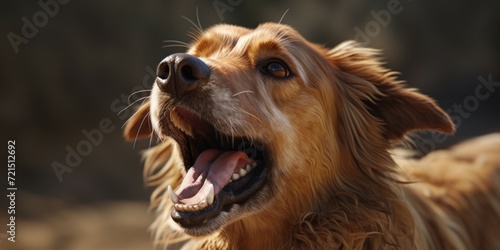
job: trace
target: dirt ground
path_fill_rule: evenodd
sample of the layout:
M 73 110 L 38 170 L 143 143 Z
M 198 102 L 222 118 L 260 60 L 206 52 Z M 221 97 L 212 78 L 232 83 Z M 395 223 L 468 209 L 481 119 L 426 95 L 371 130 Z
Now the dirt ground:
M 59 210 L 50 211 L 40 202 L 40 214 L 17 216 L 16 225 L 16 242 L 12 243 L 7 240 L 4 234 L 0 242 L 0 249 L 25 250 L 63 250 L 118 249 L 122 250 L 153 249 L 148 230 L 152 218 L 148 211 L 148 204 L 141 202 L 113 202 L 97 204 L 72 206 Z

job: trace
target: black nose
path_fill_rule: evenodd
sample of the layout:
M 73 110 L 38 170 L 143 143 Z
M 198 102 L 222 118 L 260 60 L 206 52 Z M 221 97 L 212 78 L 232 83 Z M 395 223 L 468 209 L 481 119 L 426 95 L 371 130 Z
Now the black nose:
M 193 90 L 206 83 L 210 76 L 210 67 L 197 57 L 183 53 L 177 53 L 169 56 L 162 60 L 158 66 L 157 71 L 157 77 L 156 82 L 158 86 L 162 91 L 170 94 L 171 96 L 176 97 L 180 96 L 184 93 Z

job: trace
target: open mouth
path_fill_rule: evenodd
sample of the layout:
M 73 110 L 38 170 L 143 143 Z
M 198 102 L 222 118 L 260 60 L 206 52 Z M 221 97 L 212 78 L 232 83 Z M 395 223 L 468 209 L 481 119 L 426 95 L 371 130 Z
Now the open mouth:
M 230 210 L 233 205 L 244 203 L 265 185 L 267 172 L 265 151 L 261 145 L 250 138 L 233 136 L 219 131 L 209 122 L 183 106 L 176 106 L 171 108 L 165 124 L 167 134 L 175 139 L 180 147 L 187 173 L 178 189 L 174 191 L 169 187 L 167 192 L 175 205 L 171 215 L 174 221 L 186 228 L 199 227 L 217 217 L 221 212 Z

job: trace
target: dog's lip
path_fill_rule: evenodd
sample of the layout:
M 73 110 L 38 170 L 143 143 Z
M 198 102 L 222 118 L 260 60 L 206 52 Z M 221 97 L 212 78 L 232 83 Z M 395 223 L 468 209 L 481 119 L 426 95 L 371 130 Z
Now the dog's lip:
M 199 136 L 203 137 L 207 137 L 210 133 L 214 133 L 210 128 L 213 126 L 199 115 L 199 114 L 192 111 L 183 106 L 174 106 L 170 112 L 170 119 L 174 126 L 178 128 L 186 134 L 193 138 L 197 137 L 195 133 Z

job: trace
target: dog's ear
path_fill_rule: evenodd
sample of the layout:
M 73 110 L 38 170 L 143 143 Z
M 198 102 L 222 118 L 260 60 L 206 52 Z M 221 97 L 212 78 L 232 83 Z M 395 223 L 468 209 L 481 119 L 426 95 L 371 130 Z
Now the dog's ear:
M 400 84 L 396 85 L 386 84 L 380 84 L 379 88 L 384 95 L 377 101 L 368 105 L 374 115 L 382 119 L 385 125 L 385 135 L 387 139 L 400 139 L 408 132 L 416 130 L 432 130 L 447 134 L 451 134 L 455 131 L 455 127 L 447 113 L 440 108 L 433 99 L 418 92 L 414 89 L 405 88 Z
M 386 69 L 379 60 L 379 54 L 378 50 L 363 48 L 353 41 L 349 41 L 341 44 L 330 51 L 328 57 L 330 61 L 335 67 L 339 69 L 340 79 L 344 82 L 349 85 L 349 88 L 354 88 L 371 113 L 383 122 L 385 126 L 384 132 L 387 139 L 393 140 L 403 138 L 406 133 L 415 130 L 432 130 L 450 134 L 455 131 L 454 125 L 447 114 L 438 106 L 434 100 L 420 93 L 416 90 L 405 87 L 400 81 L 396 79 L 397 73 Z
M 137 139 L 145 138 L 151 136 L 153 129 L 151 123 L 149 119 L 150 104 L 149 100 L 142 104 L 138 110 L 132 116 L 127 122 L 123 132 L 125 139 L 129 141 L 133 141 Z

